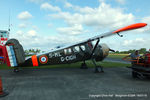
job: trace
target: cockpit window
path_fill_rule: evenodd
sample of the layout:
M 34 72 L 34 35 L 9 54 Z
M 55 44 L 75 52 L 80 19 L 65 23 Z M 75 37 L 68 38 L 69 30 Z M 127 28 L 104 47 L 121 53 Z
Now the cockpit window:
M 68 49 L 64 49 L 64 54 L 71 54 L 72 53 L 71 48 L 66 48 Z
M 64 49 L 64 54 L 67 54 L 67 49 Z
M 66 49 L 68 50 L 68 54 L 72 53 L 71 48 Z
M 86 46 L 82 45 L 80 46 L 83 51 L 85 51 L 85 47 Z
M 74 52 L 79 52 L 80 51 L 79 46 L 75 46 L 73 49 Z

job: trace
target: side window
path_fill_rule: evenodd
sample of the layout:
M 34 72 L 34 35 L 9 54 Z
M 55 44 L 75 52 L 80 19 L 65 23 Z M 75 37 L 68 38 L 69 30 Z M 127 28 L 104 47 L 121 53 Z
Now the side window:
M 85 51 L 85 47 L 86 46 L 82 45 L 80 46 L 83 51 Z
M 64 54 L 71 54 L 72 53 L 71 48 L 66 48 L 68 49 L 64 49 Z
M 72 53 L 71 48 L 66 49 L 68 50 L 68 54 Z
M 79 46 L 75 46 L 73 49 L 74 52 L 80 52 Z
M 67 49 L 64 49 L 64 54 L 67 54 Z

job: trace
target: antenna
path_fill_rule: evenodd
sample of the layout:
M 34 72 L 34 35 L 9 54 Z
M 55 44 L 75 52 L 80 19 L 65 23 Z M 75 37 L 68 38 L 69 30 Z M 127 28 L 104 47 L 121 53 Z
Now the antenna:
M 9 23 L 8 30 L 10 33 L 10 8 L 9 10 L 9 20 L 8 25 Z
M 10 29 L 10 8 L 9 10 L 9 17 L 8 22 L 9 20 L 8 25 L 8 34 L 7 35 L 9 36 L 7 36 L 9 39 Z

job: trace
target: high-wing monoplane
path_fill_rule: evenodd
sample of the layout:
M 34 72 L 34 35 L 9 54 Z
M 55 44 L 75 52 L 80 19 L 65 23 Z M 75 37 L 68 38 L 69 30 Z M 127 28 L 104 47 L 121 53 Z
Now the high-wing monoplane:
M 17 39 L 9 39 L 6 43 L 3 49 L 4 54 L 3 56 L 5 59 L 7 63 L 7 65 L 15 68 L 15 71 L 17 71 L 18 67 L 37 66 L 49 65 L 64 64 L 73 63 L 81 61 L 83 61 L 82 65 L 81 63 L 81 68 L 87 68 L 86 62 L 84 61 L 88 60 L 92 60 L 93 63 L 95 67 L 95 72 L 99 72 L 98 68 L 102 69 L 101 70 L 102 73 L 103 71 L 103 70 L 102 66 L 98 66 L 96 63 L 96 61 L 101 61 L 108 56 L 109 52 L 110 51 L 114 51 L 105 44 L 99 44 L 100 40 L 103 38 L 117 34 L 118 36 L 122 37 L 122 35 L 120 35 L 120 32 L 131 30 L 143 27 L 147 25 L 146 23 L 136 23 L 116 30 L 114 31 L 102 34 L 99 35 L 88 39 L 79 43 L 74 44 L 69 46 L 57 48 L 56 50 L 52 50 L 44 54 L 36 55 L 30 56 L 32 57 L 25 58 L 25 54 L 22 46 Z M 96 41 L 95 45 L 91 42 Z

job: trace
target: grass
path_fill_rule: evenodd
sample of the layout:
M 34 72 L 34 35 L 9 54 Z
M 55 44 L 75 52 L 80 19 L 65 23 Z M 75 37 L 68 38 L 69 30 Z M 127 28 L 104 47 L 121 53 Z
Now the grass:
M 67 64 L 55 65 L 48 65 L 42 66 L 34 67 L 30 66 L 32 67 L 23 67 L 26 68 L 79 68 L 80 67 L 82 62 L 78 62 L 78 63 Z M 108 62 L 104 61 L 102 62 L 97 62 L 97 65 L 100 65 L 104 67 L 123 67 L 130 66 L 130 64 L 126 64 L 113 62 Z M 4 65 L 0 65 L 0 69 L 13 69 L 11 67 L 7 67 L 7 65 L 3 64 Z M 88 67 L 92 67 L 90 68 L 94 67 L 93 63 L 91 61 L 87 61 L 86 63 Z
M 110 54 L 109 53 L 108 58 L 114 58 L 121 59 L 126 56 L 130 54 Z
M 9 67 L 5 64 L 0 64 L 0 69 L 11 69 L 13 68 Z

